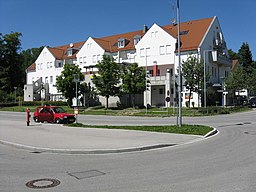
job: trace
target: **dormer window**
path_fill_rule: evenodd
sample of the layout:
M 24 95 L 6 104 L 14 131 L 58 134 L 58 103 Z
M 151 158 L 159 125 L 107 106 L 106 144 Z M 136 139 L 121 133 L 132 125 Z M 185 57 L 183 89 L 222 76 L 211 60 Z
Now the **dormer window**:
M 118 48 L 124 48 L 125 46 L 125 39 L 123 38 L 119 38 L 118 43 Z
M 68 48 L 67 53 L 68 56 L 72 56 L 73 54 L 73 49 L 72 48 Z
M 141 37 L 142 36 L 137 35 L 135 36 L 134 37 L 134 45 L 138 45 L 136 44 L 140 41 Z

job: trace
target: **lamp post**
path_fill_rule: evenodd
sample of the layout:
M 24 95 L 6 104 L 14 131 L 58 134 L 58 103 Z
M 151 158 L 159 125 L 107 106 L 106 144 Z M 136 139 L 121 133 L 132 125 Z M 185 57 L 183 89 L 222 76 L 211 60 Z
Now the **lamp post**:
M 206 52 L 212 52 L 212 50 L 205 50 L 203 51 L 204 57 L 204 108 L 208 107 L 207 106 L 207 95 L 206 80 Z
M 145 63 L 146 67 L 145 65 L 146 69 L 146 97 L 145 95 L 146 101 L 146 113 L 147 115 L 148 107 L 148 83 L 149 79 L 148 74 L 149 76 L 148 72 L 147 61 L 147 49 L 145 49 Z
M 76 119 L 76 124 L 78 121 L 77 122 L 78 110 L 78 87 L 77 89 L 78 86 L 77 85 L 80 81 L 79 74 L 75 73 L 77 74 L 74 74 L 74 80 L 73 80 L 76 84 L 76 107 L 75 105 L 76 109 L 75 111 Z
M 181 63 L 180 46 L 181 46 L 180 43 L 180 12 L 179 7 L 180 5 L 179 0 L 177 0 L 177 12 L 178 30 L 177 29 L 178 33 L 178 72 L 179 78 L 178 76 L 179 81 L 177 82 L 179 82 L 178 91 L 178 104 L 179 108 L 178 113 L 178 121 L 177 123 L 180 128 L 182 125 L 182 103 L 181 99 L 182 101 L 181 93 L 182 89 L 181 85 L 182 80 L 181 71 Z

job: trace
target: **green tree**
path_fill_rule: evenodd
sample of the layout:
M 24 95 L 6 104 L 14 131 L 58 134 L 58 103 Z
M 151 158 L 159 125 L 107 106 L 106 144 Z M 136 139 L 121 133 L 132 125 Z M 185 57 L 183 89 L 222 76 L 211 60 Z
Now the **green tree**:
M 42 46 L 38 48 L 33 48 L 21 51 L 21 53 L 20 53 L 24 69 L 25 69 L 35 62 L 38 57 L 43 49 L 45 47 L 43 46 Z
M 22 87 L 23 85 L 23 73 L 24 75 L 23 70 L 19 53 L 21 47 L 21 42 L 20 38 L 22 34 L 18 32 L 12 32 L 12 33 L 4 35 L 0 34 L 0 90 L 8 94 L 14 91 L 14 87 Z
M 238 54 L 231 49 L 228 50 L 229 58 L 232 60 L 237 60 L 239 58 Z
M 81 70 L 78 66 L 70 64 L 65 64 L 64 67 L 63 72 L 62 70 L 61 75 L 56 78 L 56 84 L 57 90 L 63 94 L 68 100 L 69 105 L 71 105 L 72 101 L 72 100 L 76 95 L 76 84 L 74 80 L 76 75 L 77 75 L 76 79 L 80 78 L 79 79 L 80 81 L 77 85 L 77 92 L 79 96 L 81 94 L 81 90 L 80 83 L 82 81 L 84 80 L 84 76 L 81 72 Z
M 189 89 L 189 107 L 190 105 L 190 100 L 192 92 L 197 92 L 198 94 L 202 93 L 199 91 L 203 89 L 204 75 L 204 67 L 203 62 L 198 59 L 194 56 L 189 56 L 187 60 L 182 63 L 182 73 L 185 80 L 184 86 L 188 89 Z M 208 79 L 208 75 L 206 75 L 207 80 Z
M 116 63 L 112 57 L 105 55 L 103 55 L 103 60 L 97 64 L 96 65 L 96 66 L 98 70 L 98 74 L 94 74 L 93 77 L 92 81 L 94 84 L 99 95 L 100 95 L 106 98 L 106 106 L 105 106 L 108 110 L 109 97 L 112 96 L 118 96 L 120 93 L 120 85 L 121 69 L 120 65 Z
M 243 67 L 241 66 L 239 66 L 226 78 L 225 83 L 226 88 L 234 92 L 237 91 L 241 91 L 239 90 L 245 89 L 247 88 L 247 84 L 246 80 L 247 80 L 245 71 Z
M 251 54 L 250 48 L 248 43 L 243 43 L 238 51 L 238 59 L 240 64 L 246 69 L 253 65 L 252 52 Z M 246 70 L 247 72 L 250 70 Z
M 129 94 L 131 99 L 131 95 L 132 97 L 132 103 L 133 109 L 135 106 L 135 95 L 138 94 L 142 94 L 146 89 L 146 82 L 145 78 L 146 72 L 144 68 L 143 67 L 139 67 L 137 63 L 133 63 L 126 66 L 124 66 L 122 76 L 122 88 L 124 92 Z

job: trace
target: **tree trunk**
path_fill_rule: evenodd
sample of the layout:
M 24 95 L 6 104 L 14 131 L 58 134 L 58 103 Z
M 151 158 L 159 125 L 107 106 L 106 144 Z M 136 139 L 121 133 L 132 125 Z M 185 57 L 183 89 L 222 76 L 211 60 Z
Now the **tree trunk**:
M 132 105 L 134 109 L 135 107 L 135 94 L 132 94 Z
M 105 108 L 108 109 L 109 105 L 109 96 L 106 96 L 106 104 Z
M 191 96 L 191 90 L 190 88 L 189 95 L 189 104 L 188 108 L 190 108 L 190 104 Z

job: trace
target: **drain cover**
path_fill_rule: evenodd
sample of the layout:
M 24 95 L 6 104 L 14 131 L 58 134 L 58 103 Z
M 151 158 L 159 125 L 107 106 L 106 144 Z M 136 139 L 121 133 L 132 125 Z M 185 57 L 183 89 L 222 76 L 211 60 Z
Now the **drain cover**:
M 30 188 L 36 188 L 40 189 L 45 188 L 49 188 L 54 187 L 60 184 L 60 181 L 56 179 L 51 179 L 47 178 L 45 179 L 38 179 L 30 181 L 26 183 L 26 186 Z
M 68 173 L 69 175 L 75 177 L 75 178 L 81 180 L 79 179 L 83 179 L 93 177 L 104 175 L 107 174 L 102 172 L 101 172 L 97 170 L 90 170 L 88 171 L 78 172 Z

